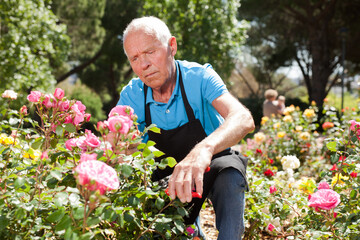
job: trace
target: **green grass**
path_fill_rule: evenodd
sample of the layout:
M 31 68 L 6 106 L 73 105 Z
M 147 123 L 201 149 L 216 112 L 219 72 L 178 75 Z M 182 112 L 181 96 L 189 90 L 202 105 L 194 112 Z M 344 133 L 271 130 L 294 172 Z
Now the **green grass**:
M 360 102 L 360 98 L 357 98 L 352 95 L 348 92 L 344 93 L 344 108 L 348 107 L 350 109 L 354 108 L 359 109 Z M 341 109 L 341 101 L 342 103 L 341 97 L 336 95 L 333 93 L 329 93 L 327 97 L 329 106 L 330 105 L 333 106 L 340 111 Z M 303 102 L 308 102 L 308 97 L 307 95 L 300 98 Z

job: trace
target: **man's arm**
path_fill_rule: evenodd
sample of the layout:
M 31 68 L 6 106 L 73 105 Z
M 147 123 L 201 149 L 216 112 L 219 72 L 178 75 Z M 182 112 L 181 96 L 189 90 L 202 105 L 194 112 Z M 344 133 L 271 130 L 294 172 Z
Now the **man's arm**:
M 212 156 L 236 144 L 250 132 L 255 128 L 253 119 L 250 112 L 236 99 L 229 93 L 225 93 L 213 101 L 212 104 L 225 120 L 223 124 L 211 134 L 195 146 L 191 152 L 180 162 L 176 165 L 169 182 L 169 194 L 173 200 L 177 195 L 182 202 L 190 202 L 192 198 L 191 194 L 193 185 L 195 184 L 197 193 L 203 194 L 203 177 L 205 170 L 210 164 Z

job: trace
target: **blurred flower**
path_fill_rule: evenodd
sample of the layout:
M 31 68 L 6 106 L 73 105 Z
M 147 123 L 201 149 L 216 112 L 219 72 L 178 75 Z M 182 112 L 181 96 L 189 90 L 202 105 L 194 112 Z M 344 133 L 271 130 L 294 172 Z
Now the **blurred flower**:
M 336 173 L 334 177 L 332 179 L 331 186 L 335 185 L 336 183 L 340 184 L 344 184 L 344 181 L 342 180 L 346 180 L 345 181 L 349 179 L 350 178 L 346 176 L 342 176 L 342 174 Z
M 263 132 L 259 132 L 254 135 L 254 139 L 257 144 L 261 144 L 265 139 L 266 137 L 264 133 Z
M 261 155 L 262 154 L 262 150 L 258 148 L 256 149 L 256 153 Z
M 335 218 L 337 217 L 337 213 L 335 211 L 333 214 L 334 219 Z
M 313 178 L 303 177 L 302 177 L 300 181 L 297 183 L 298 187 L 299 190 L 304 193 L 309 194 L 313 193 L 316 188 L 316 183 L 314 179 Z
M 330 189 L 330 187 L 328 183 L 324 181 L 322 183 L 321 181 L 318 185 L 318 189 Z
M 345 160 L 346 158 L 346 156 L 340 156 L 338 161 L 340 162 Z
M 350 173 L 350 176 L 354 178 L 356 178 L 358 173 L 353 171 L 353 172 Z
M 280 138 L 282 138 L 287 134 L 283 131 L 281 131 L 277 133 L 277 137 Z
M 292 122 L 293 120 L 291 116 L 292 115 L 287 115 L 283 117 L 283 121 L 286 122 Z
M 274 174 L 272 170 L 270 169 L 268 169 L 264 171 L 264 175 L 267 176 L 274 176 Z
M 195 230 L 190 226 L 186 228 L 186 231 L 190 234 L 194 234 L 195 232 Z
M 37 160 L 44 154 L 39 150 L 35 150 L 31 148 L 28 151 L 23 154 L 23 157 L 26 158 L 36 160 Z M 45 154 L 44 157 L 46 157 Z
M 314 106 L 316 106 L 316 102 L 313 100 L 312 102 L 311 100 L 311 105 Z
M 40 98 L 42 95 L 43 94 L 39 91 L 31 91 L 29 95 L 27 97 L 28 101 L 33 102 L 39 102 Z
M 97 160 L 97 154 L 95 153 L 90 154 L 88 153 L 82 153 L 79 160 L 80 163 L 86 161 L 93 160 Z
M 266 230 L 270 231 L 270 232 L 274 230 L 275 228 L 276 227 L 272 224 L 270 222 L 266 228 Z
M 287 155 L 287 156 L 282 157 L 281 161 L 283 169 L 295 169 L 299 167 L 300 166 L 300 162 L 298 158 L 295 156 L 291 155 Z
M 20 109 L 20 114 L 23 115 L 27 115 L 28 113 L 28 111 L 26 110 L 28 110 L 26 106 L 24 104 Z
M 2 95 L 3 98 L 6 98 L 14 100 L 17 99 L 17 93 L 12 90 L 5 90 L 3 94 Z
M 291 106 L 286 107 L 283 112 L 285 115 L 289 115 L 291 113 L 295 111 L 295 109 L 294 105 L 289 105 Z
M 48 109 L 53 107 L 56 102 L 55 98 L 50 94 L 45 94 L 44 97 L 44 101 L 43 99 L 42 103 L 47 109 L 48 107 Z
M 299 132 L 303 130 L 303 127 L 301 126 L 296 126 L 295 129 L 295 131 Z
M 324 98 L 323 102 L 324 101 L 326 103 L 328 103 L 329 99 L 328 101 L 328 98 Z
M 277 188 L 274 186 L 270 186 L 269 190 L 270 194 L 271 194 L 277 191 Z
M 330 171 L 337 171 L 338 169 L 336 164 L 333 164 L 332 169 L 331 167 Z
M 310 133 L 308 132 L 302 132 L 299 134 L 299 138 L 305 141 L 310 139 Z
M 330 189 L 321 189 L 312 194 L 308 204 L 308 206 L 312 207 L 319 208 L 326 210 L 330 210 L 336 207 L 340 202 L 340 195 L 336 192 Z
M 118 116 L 114 116 L 109 118 L 107 122 L 109 130 L 112 132 L 118 132 L 123 134 L 127 134 L 133 124 L 133 121 L 127 116 L 120 115 Z
M 105 163 L 97 160 L 87 160 L 89 161 L 84 161 L 79 164 L 74 170 L 74 174 L 76 179 L 77 179 L 79 184 L 84 186 L 91 191 L 99 190 L 100 194 L 104 194 L 108 190 L 113 190 L 119 188 L 119 181 L 115 169 L 109 166 Z
M 92 148 L 95 148 L 100 146 L 101 142 L 98 137 L 93 134 L 90 130 L 85 130 L 85 139 L 84 143 L 88 146 Z
M 58 99 L 59 100 L 61 100 L 64 96 L 64 90 L 63 90 L 60 88 L 56 88 L 54 93 L 54 97 Z
M 304 111 L 304 115 L 308 118 L 311 118 L 315 116 L 315 112 L 314 109 L 307 109 Z
M 66 101 L 60 101 L 59 104 L 59 109 L 60 111 L 64 111 L 68 110 L 70 106 L 70 101 L 68 100 L 64 100 Z
M 270 164 L 273 164 L 274 162 L 274 160 L 270 158 L 268 159 Z
M 109 114 L 108 117 L 121 116 L 127 116 L 131 117 L 134 113 L 134 110 L 129 106 L 122 105 L 118 105 L 113 108 L 112 109 Z
M 270 119 L 266 116 L 265 116 L 261 118 L 261 125 L 263 125 Z
M 330 122 L 325 122 L 322 124 L 322 128 L 325 130 L 329 129 L 334 127 L 334 123 Z
M 15 137 L 10 136 L 5 135 L 7 134 L 1 134 L 0 137 L 0 143 L 6 145 L 10 145 L 14 144 L 15 139 L 13 138 Z
M 275 123 L 273 124 L 273 128 L 276 129 L 280 127 L 280 122 Z

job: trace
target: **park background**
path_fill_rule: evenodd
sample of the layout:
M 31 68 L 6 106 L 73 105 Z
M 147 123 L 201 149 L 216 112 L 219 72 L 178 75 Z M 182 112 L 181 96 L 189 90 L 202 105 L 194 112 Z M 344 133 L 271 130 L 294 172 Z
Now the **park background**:
M 267 1 L 253 0 L 215 0 L 211 1 L 201 0 L 126 0 L 56 0 L 52 1 L 32 0 L 2 0 L 0 4 L 0 92 L 13 89 L 18 95 L 11 103 L 11 108 L 19 110 L 22 105 L 30 106 L 26 98 L 34 90 L 51 93 L 57 88 L 64 88 L 66 98 L 80 100 L 86 107 L 86 112 L 91 113 L 91 120 L 82 126 L 93 131 L 97 122 L 105 120 L 111 110 L 117 103 L 121 89 L 134 76 L 122 48 L 122 32 L 133 18 L 152 14 L 165 21 L 178 42 L 178 52 L 175 58 L 211 64 L 224 80 L 232 94 L 238 98 L 253 114 L 257 128 L 240 147 L 255 162 L 260 161 L 254 167 L 256 172 L 263 172 L 265 160 L 272 159 L 278 163 L 270 167 L 273 171 L 282 169 L 281 158 L 288 155 L 296 155 L 304 167 L 306 162 L 323 155 L 324 159 L 311 172 L 312 161 L 306 168 L 308 177 L 313 177 L 314 185 L 326 176 L 320 172 L 335 163 L 333 156 L 347 155 L 351 161 L 349 170 L 336 169 L 344 174 L 357 170 L 355 162 L 358 151 L 351 136 L 343 133 L 349 128 L 348 120 L 359 120 L 360 64 L 360 29 L 359 1 L 343 0 L 313 1 L 271 0 Z M 292 119 L 262 120 L 262 108 L 264 90 L 273 88 L 286 97 L 286 106 L 295 106 L 288 111 Z M 246 235 L 249 239 L 260 233 L 266 236 L 296 236 L 296 230 L 288 227 L 294 223 L 283 223 L 284 229 L 278 226 L 277 233 L 266 231 L 269 221 L 253 221 L 264 216 L 258 216 L 254 213 L 263 207 L 265 197 L 254 196 L 250 219 L 255 224 L 246 226 L 254 232 Z M 292 144 L 277 145 L 270 151 L 269 141 L 251 143 L 258 132 L 266 133 L 266 140 L 272 139 L 280 142 L 285 139 Z M 320 230 L 320 223 L 316 231 L 331 235 L 335 240 L 337 236 L 356 236 L 359 230 L 341 235 L 338 227 Z M 289 217 L 278 208 L 293 208 L 275 205 L 266 218 L 276 219 L 276 214 L 280 214 L 281 221 Z M 357 196 L 353 191 L 360 191 L 347 179 L 346 185 L 342 186 L 344 192 Z M 308 139 L 294 134 L 298 125 L 311 135 Z M 350 226 L 359 220 L 345 214 L 341 215 Z M 338 141 L 337 150 L 323 142 L 333 137 L 332 143 Z M 8 108 L 8 99 L 0 98 L 2 108 Z M 326 122 L 334 123 L 331 129 L 322 126 Z M 359 214 L 352 202 L 352 214 Z M 273 184 L 273 179 L 257 184 Z M 7 128 L 3 127 L 1 132 L 7 132 Z M 311 141 L 313 149 L 306 142 Z M 355 146 L 350 152 L 348 146 Z M 273 124 L 281 124 L 281 129 Z M 29 113 L 35 119 L 34 112 Z M 324 140 L 320 145 L 318 139 Z

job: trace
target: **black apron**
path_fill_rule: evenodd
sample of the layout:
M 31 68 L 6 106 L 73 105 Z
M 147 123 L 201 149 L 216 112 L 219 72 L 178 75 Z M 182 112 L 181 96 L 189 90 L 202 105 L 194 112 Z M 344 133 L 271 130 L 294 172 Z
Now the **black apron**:
M 195 145 L 203 140 L 207 135 L 204 130 L 199 119 L 195 118 L 193 110 L 188 101 L 183 84 L 180 66 L 178 63 L 179 75 L 179 84 L 183 101 L 188 119 L 187 123 L 174 129 L 166 130 L 160 129 L 160 134 L 150 131 L 148 131 L 149 139 L 156 143 L 155 147 L 166 154 L 160 157 L 162 159 L 170 156 L 175 158 L 177 162 L 182 161 Z M 226 168 L 231 167 L 238 169 L 246 180 L 246 173 L 247 159 L 236 151 L 228 149 L 214 155 L 210 165 L 211 170 L 204 174 L 203 185 L 203 190 L 202 199 L 194 198 L 187 206 L 190 215 L 184 219 L 186 224 L 193 224 L 201 209 L 202 205 L 210 191 L 217 175 L 218 175 L 220 171 Z M 152 180 L 157 181 L 172 174 L 173 168 L 168 167 L 164 169 L 156 169 L 152 176 Z M 152 124 L 151 117 L 150 108 L 146 101 L 148 87 L 144 83 L 145 105 L 145 115 L 146 127 Z

